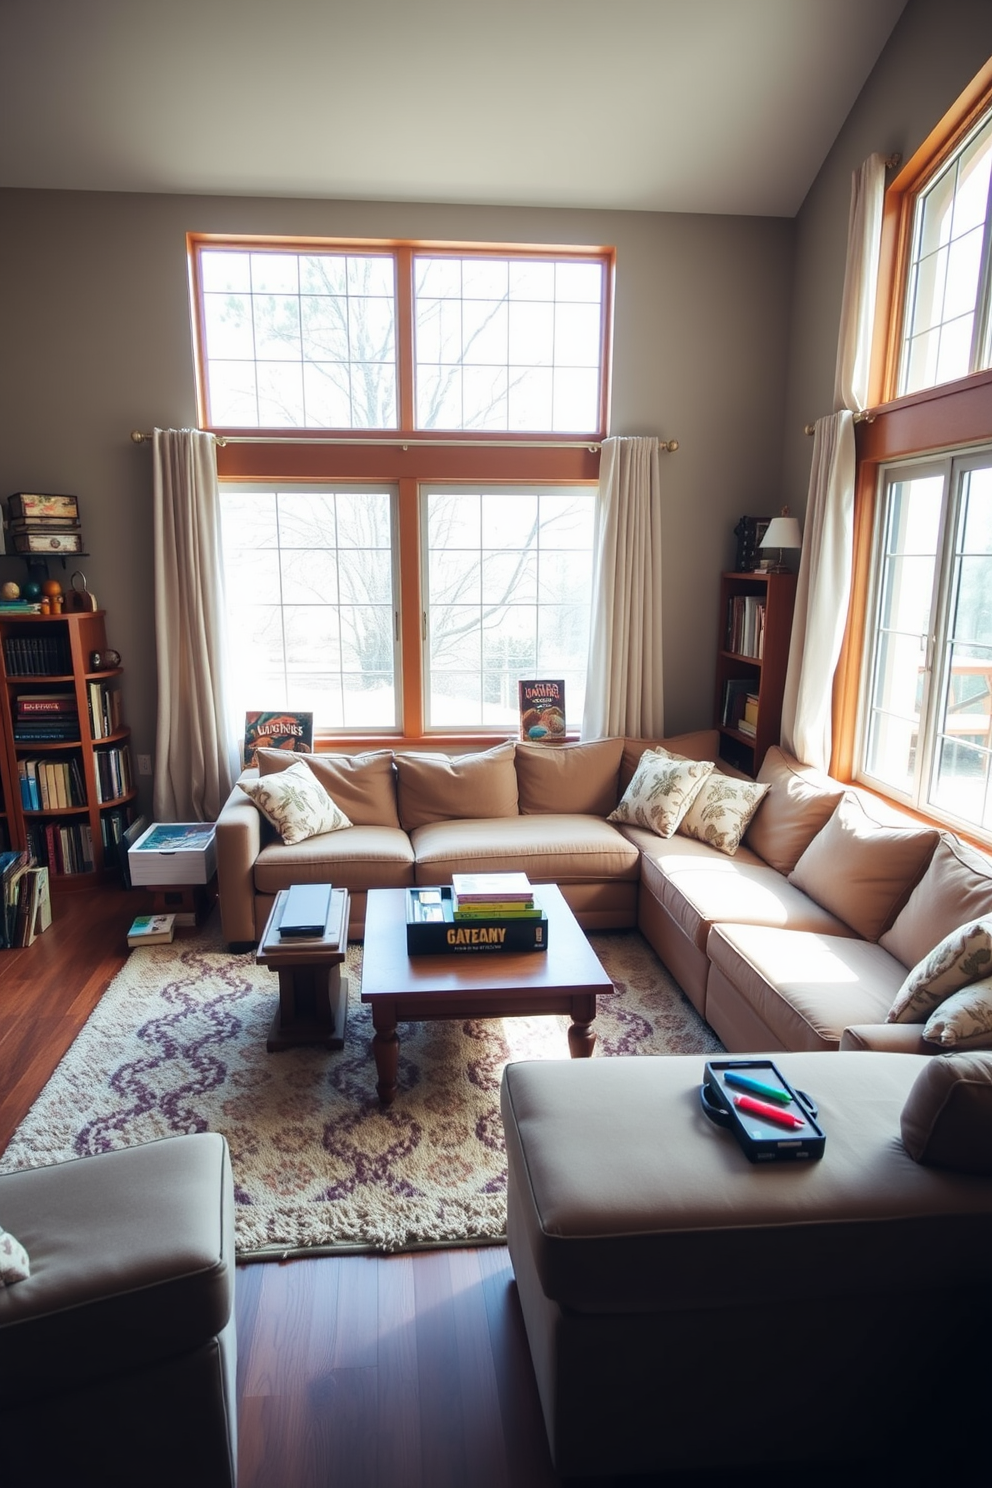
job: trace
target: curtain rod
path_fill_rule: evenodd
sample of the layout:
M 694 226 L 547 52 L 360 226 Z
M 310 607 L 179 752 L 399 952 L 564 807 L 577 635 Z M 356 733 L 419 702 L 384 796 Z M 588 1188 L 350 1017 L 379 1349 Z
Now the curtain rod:
M 592 452 L 599 452 L 603 446 L 597 442 L 486 440 L 405 439 L 401 438 L 369 440 L 351 438 L 317 437 L 316 438 L 245 436 L 216 436 L 218 445 L 224 446 L 229 443 L 257 443 L 320 444 L 369 447 L 381 446 L 396 447 L 407 450 L 413 446 L 467 448 L 521 448 L 586 449 Z M 152 441 L 154 434 L 135 429 L 130 434 L 131 441 L 138 445 Z M 658 440 L 660 452 L 675 452 L 679 447 L 679 440 Z

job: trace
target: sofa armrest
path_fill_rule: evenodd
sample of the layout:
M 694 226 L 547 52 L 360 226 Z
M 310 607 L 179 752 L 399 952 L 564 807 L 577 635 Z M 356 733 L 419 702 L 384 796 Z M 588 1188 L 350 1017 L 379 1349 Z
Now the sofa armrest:
M 216 835 L 218 888 L 223 936 L 230 946 L 254 945 L 256 939 L 254 903 L 254 865 L 261 848 L 262 832 L 260 812 L 248 797 L 236 784 L 217 819 Z
M 867 1025 L 853 1025 L 843 1030 L 839 1046 L 841 1050 L 860 1050 L 933 1055 L 939 1052 L 938 1048 L 925 1042 L 922 1037 L 923 1024 L 884 1023 Z

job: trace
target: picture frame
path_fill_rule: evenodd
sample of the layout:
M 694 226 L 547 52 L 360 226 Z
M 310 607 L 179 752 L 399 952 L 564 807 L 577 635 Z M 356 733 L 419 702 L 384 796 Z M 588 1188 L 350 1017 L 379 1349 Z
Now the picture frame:
M 742 516 L 734 529 L 734 534 L 737 539 L 737 549 L 735 565 L 735 572 L 756 572 L 761 566 L 760 544 L 771 521 L 771 517 Z

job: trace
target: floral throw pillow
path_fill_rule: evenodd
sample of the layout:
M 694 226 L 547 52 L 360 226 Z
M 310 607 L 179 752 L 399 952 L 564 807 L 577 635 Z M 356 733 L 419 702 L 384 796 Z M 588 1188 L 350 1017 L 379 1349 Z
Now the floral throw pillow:
M 953 1050 L 992 1048 L 992 976 L 966 986 L 943 1000 L 925 1024 L 922 1035 L 925 1040 Z
M 943 1000 L 967 985 L 983 980 L 992 974 L 992 919 L 980 919 L 969 922 L 950 933 L 911 971 L 897 993 L 886 1022 L 918 1022 L 926 1019 Z
M 7 1286 L 28 1278 L 30 1274 L 29 1258 L 25 1249 L 10 1233 L 0 1229 L 0 1285 Z
M 349 827 L 353 824 L 336 804 L 306 764 L 302 761 L 279 773 L 241 782 L 242 788 L 259 810 L 276 828 L 285 844 L 291 845 L 315 836 Z
M 735 854 L 754 813 L 769 789 L 770 785 L 727 776 L 714 769 L 695 797 L 677 829 L 679 834 L 701 841 L 728 855 Z
M 714 763 L 691 760 L 660 749 L 644 751 L 621 801 L 607 819 L 612 822 L 644 827 L 663 837 L 672 837 L 698 792 L 714 769 Z

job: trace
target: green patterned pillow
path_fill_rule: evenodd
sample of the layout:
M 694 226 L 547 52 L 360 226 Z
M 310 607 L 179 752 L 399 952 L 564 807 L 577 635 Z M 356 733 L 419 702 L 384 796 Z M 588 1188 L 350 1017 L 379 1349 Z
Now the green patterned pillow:
M 301 761 L 283 771 L 257 779 L 239 782 L 242 789 L 277 830 L 285 844 L 291 845 L 315 836 L 349 827 L 353 824 L 336 804 L 307 765 Z
M 919 1022 L 926 1018 L 943 1000 L 967 985 L 987 978 L 992 972 L 992 919 L 980 919 L 969 922 L 950 933 L 913 968 L 898 991 L 887 1017 L 887 1022 Z
M 770 786 L 753 781 L 727 776 L 715 770 L 704 782 L 678 827 L 678 834 L 704 842 L 726 855 L 734 855 L 754 814 Z
M 690 760 L 660 748 L 644 751 L 621 801 L 607 819 L 612 822 L 644 827 L 667 839 L 674 834 L 696 795 L 715 768 L 713 763 Z
M 943 1000 L 927 1021 L 923 1030 L 923 1039 L 954 1050 L 992 1048 L 992 978 L 987 978 L 966 986 Z

